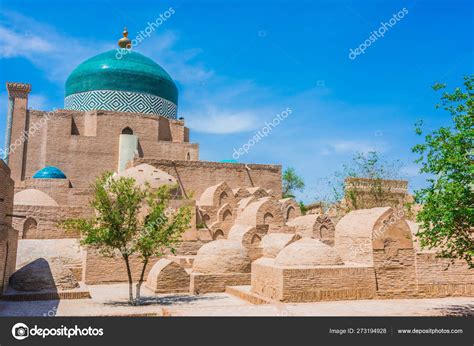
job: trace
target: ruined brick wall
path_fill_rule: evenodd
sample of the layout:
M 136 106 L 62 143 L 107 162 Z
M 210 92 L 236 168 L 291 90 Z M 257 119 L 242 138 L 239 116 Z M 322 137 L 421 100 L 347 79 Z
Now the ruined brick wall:
M 14 218 L 13 226 L 19 233 L 19 237 L 22 239 L 53 239 L 74 238 L 78 238 L 79 234 L 76 232 L 67 232 L 59 227 L 58 223 L 70 218 L 87 217 L 92 215 L 92 210 L 86 207 L 79 207 L 61 206 L 57 207 L 47 206 L 32 206 L 18 205 L 14 207 L 14 213 L 18 215 L 23 215 L 27 217 L 22 219 L 18 218 Z
M 390 206 L 396 208 L 402 206 L 408 197 L 408 182 L 403 180 L 396 180 L 374 179 L 349 177 L 344 180 L 345 190 L 344 204 L 349 210 L 360 209 L 367 209 L 377 207 L 385 207 Z
M 423 297 L 467 296 L 474 296 L 474 270 L 469 269 L 465 261 L 459 260 L 452 262 L 448 259 L 436 257 L 436 253 L 428 252 L 418 252 L 416 255 L 416 270 L 417 274 L 419 295 Z
M 374 233 L 373 246 L 373 262 L 376 275 L 378 296 L 385 298 L 396 298 L 416 296 L 418 288 L 417 283 L 415 252 L 410 229 L 405 219 L 398 219 L 393 216 L 389 219 L 383 221 L 384 226 L 380 228 L 380 232 Z
M 413 249 L 398 249 L 396 253 L 390 255 L 383 249 L 374 250 L 374 265 L 377 283 L 377 293 L 379 298 L 392 298 L 413 297 L 417 295 L 418 286 L 417 283 L 417 277 L 415 263 L 415 253 Z
M 17 251 L 18 241 L 18 233 L 12 227 L 12 217 L 10 216 L 13 212 L 13 201 L 14 183 L 10 176 L 10 170 L 4 162 L 3 160 L 0 160 L 0 295 L 7 286 L 10 275 L 15 271 Z
M 248 164 L 249 170 L 246 169 L 245 164 L 224 163 L 200 161 L 177 161 L 146 159 L 134 159 L 133 166 L 144 163 L 146 163 L 164 171 L 181 181 L 188 195 L 192 194 L 196 199 L 209 187 L 225 181 L 232 189 L 242 187 L 250 187 L 259 186 L 267 190 L 272 190 L 272 194 L 279 199 L 281 195 L 282 188 L 281 183 L 281 165 L 270 165 Z

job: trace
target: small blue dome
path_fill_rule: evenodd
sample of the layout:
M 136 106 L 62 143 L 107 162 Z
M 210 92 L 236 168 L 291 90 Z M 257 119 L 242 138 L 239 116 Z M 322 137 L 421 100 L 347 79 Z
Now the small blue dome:
M 36 172 L 33 176 L 33 178 L 38 179 L 67 179 L 66 175 L 58 168 L 53 166 L 48 166 Z

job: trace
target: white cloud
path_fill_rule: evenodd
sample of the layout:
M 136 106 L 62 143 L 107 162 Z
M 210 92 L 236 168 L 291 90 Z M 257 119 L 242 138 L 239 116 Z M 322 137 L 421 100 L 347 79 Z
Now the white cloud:
M 0 47 L 0 58 L 5 58 L 24 57 L 31 60 L 35 54 L 42 54 L 54 51 L 54 47 L 47 41 L 41 37 L 35 36 L 27 32 L 19 32 L 14 29 L 10 29 L 4 26 L 0 26 L 0 36 L 2 37 L 3 43 Z
M 136 47 L 136 51 L 150 57 L 164 67 L 180 87 L 180 114 L 186 117 L 189 126 L 196 131 L 208 133 L 235 133 L 253 130 L 259 126 L 258 115 L 273 114 L 267 109 L 262 109 L 260 100 L 268 94 L 265 89 L 257 87 L 252 80 L 232 80 L 225 76 L 219 75 L 199 61 L 199 56 L 202 52 L 201 48 L 177 49 L 176 45 L 179 39 L 179 34 L 171 31 L 163 31 L 159 30 L 144 40 Z M 4 19 L 0 24 L 0 35 L 5 38 L 5 44 L 0 49 L 0 59 L 19 57 L 25 58 L 45 73 L 47 78 L 62 87 L 67 77 L 76 66 L 89 57 L 114 47 L 116 42 L 95 42 L 87 41 L 65 35 L 49 24 L 39 22 L 15 12 L 4 12 Z M 30 95 L 30 108 L 43 109 L 49 104 L 43 95 Z M 130 32 L 129 37 L 134 38 L 134 32 Z M 238 103 L 237 100 L 246 100 Z
M 153 59 L 163 66 L 174 79 L 186 86 L 193 84 L 200 84 L 204 83 L 212 77 L 215 73 L 210 69 L 206 68 L 203 64 L 196 61 L 196 59 L 202 50 L 198 48 L 194 48 L 177 51 L 174 46 L 180 37 L 177 32 L 166 31 L 160 34 L 155 33 L 141 42 L 136 48 L 137 51 Z
M 28 60 L 39 69 L 43 71 L 48 79 L 62 85 L 73 68 L 86 59 L 107 49 L 112 47 L 112 43 L 106 44 L 89 40 L 84 42 L 73 37 L 62 34 L 56 28 L 45 23 L 41 23 L 31 18 L 27 17 L 15 12 L 4 11 L 1 16 L 0 31 L 0 35 L 4 38 L 4 42 L 0 47 L 0 59 L 19 57 L 24 58 Z
M 234 111 L 227 109 L 218 109 L 213 107 L 202 113 L 191 113 L 187 123 L 191 129 L 199 132 L 221 134 L 225 134 L 241 132 L 253 130 L 260 126 L 257 116 L 253 110 L 240 110 Z
M 375 144 L 364 141 L 354 140 L 338 140 L 328 144 L 329 148 L 333 151 L 337 153 L 352 153 L 356 152 L 367 153 L 371 151 L 376 151 L 381 152 L 381 147 L 379 144 L 376 148 Z

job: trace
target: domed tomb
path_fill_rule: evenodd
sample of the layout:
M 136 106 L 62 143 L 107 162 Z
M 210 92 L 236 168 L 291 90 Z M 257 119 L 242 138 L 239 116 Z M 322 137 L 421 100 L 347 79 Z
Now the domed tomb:
M 275 265 L 287 267 L 290 266 L 317 266 L 340 265 L 344 264 L 341 258 L 334 249 L 318 240 L 310 238 L 304 238 L 295 242 L 282 249 L 275 259 Z
M 193 272 L 214 274 L 227 273 L 249 273 L 251 262 L 246 250 L 239 242 L 221 239 L 203 245 L 198 251 L 193 264 Z
M 19 205 L 40 206 L 58 206 L 58 203 L 52 198 L 44 192 L 36 189 L 26 189 L 16 193 L 14 196 L 14 205 Z

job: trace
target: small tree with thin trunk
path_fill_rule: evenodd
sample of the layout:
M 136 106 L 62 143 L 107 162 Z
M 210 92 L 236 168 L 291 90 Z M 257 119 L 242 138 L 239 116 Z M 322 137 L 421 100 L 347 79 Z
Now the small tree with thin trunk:
M 150 257 L 156 255 L 163 255 L 166 249 L 173 251 L 182 233 L 189 225 L 191 211 L 186 207 L 181 208 L 176 212 L 166 216 L 166 211 L 168 206 L 170 189 L 164 186 L 153 193 L 148 185 L 143 187 L 137 186 L 135 179 L 125 177 L 115 178 L 108 171 L 98 178 L 92 185 L 93 194 L 90 204 L 95 211 L 94 217 L 70 219 L 63 221 L 60 225 L 67 230 L 81 231 L 81 244 L 96 247 L 102 255 L 112 257 L 119 253 L 124 261 L 127 273 L 129 288 L 129 304 L 136 305 L 139 301 L 139 290 Z M 143 267 L 139 282 L 137 300 L 133 296 L 133 278 L 130 263 L 130 259 L 135 253 L 142 259 Z
M 147 266 L 151 257 L 156 256 L 162 256 L 169 252 L 175 254 L 176 248 L 180 241 L 183 233 L 189 226 L 191 218 L 191 211 L 190 207 L 182 207 L 173 213 L 168 207 L 171 194 L 172 188 L 168 186 L 162 186 L 155 192 L 149 191 L 146 196 L 147 212 L 141 223 L 140 231 L 137 235 L 135 242 L 134 249 L 142 261 L 142 268 L 139 280 L 136 287 L 136 301 L 140 303 L 140 292 Z

